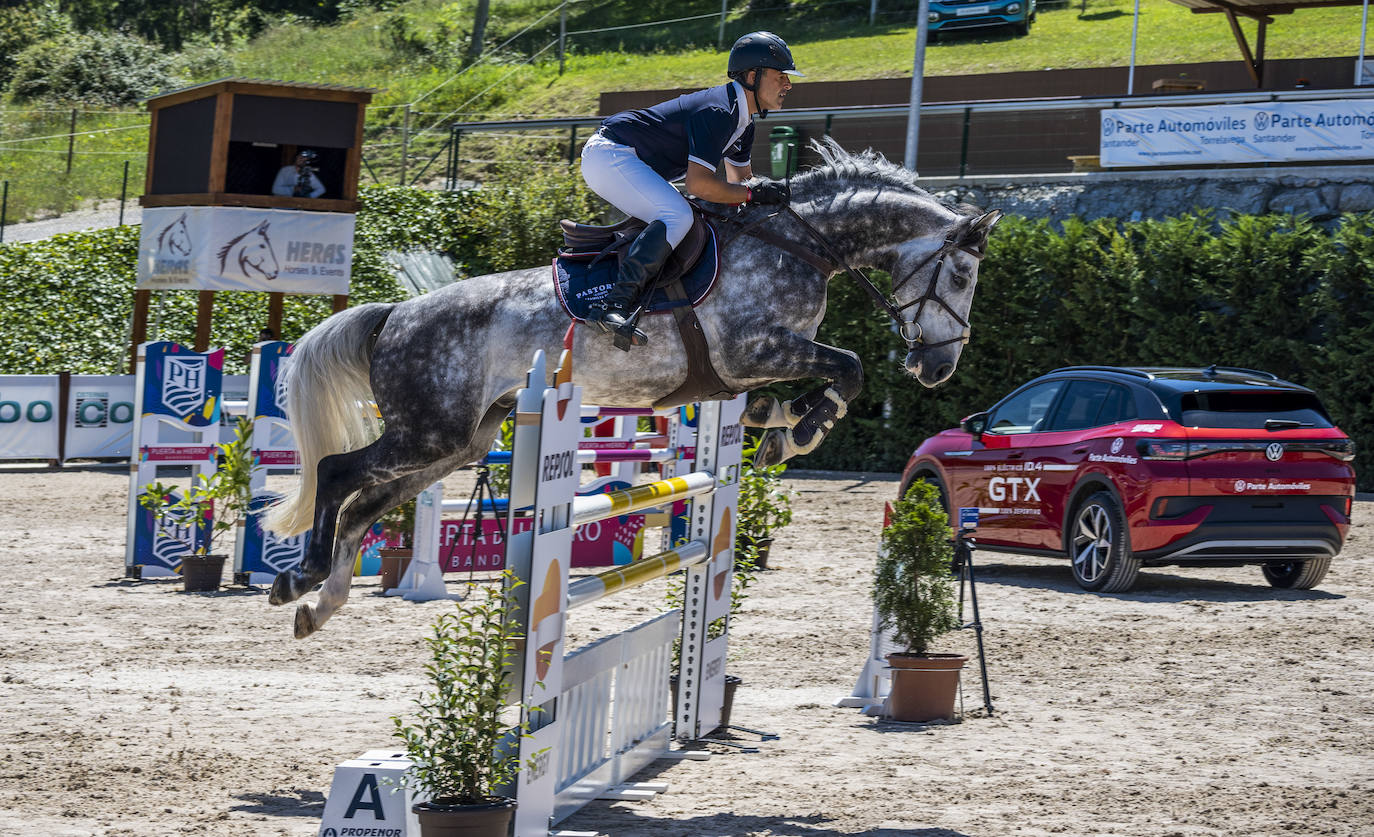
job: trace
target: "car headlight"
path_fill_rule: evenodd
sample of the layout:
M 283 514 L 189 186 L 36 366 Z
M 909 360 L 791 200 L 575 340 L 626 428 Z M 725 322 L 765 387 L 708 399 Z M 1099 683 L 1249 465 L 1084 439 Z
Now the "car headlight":
M 1014 3 L 1009 4 L 1006 8 L 1006 13 L 1010 14 L 1014 14 L 1020 11 L 1022 7 L 1020 3 Z
M 938 22 L 940 19 L 940 15 L 935 12 L 930 12 L 928 15 L 929 22 Z

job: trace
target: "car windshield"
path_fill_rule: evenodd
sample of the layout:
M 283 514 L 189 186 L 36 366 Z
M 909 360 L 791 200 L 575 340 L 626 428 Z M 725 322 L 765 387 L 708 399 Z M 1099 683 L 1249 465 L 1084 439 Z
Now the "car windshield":
M 1297 427 L 1329 428 L 1333 425 L 1315 394 L 1298 392 L 1248 391 L 1186 393 L 1181 400 L 1181 424 L 1191 427 L 1246 429 L 1265 429 L 1267 423 Z
M 1051 381 L 1031 387 L 1013 396 L 994 410 L 990 419 L 987 432 L 997 434 L 1023 434 L 1044 430 L 1046 416 L 1064 382 L 1060 381 Z

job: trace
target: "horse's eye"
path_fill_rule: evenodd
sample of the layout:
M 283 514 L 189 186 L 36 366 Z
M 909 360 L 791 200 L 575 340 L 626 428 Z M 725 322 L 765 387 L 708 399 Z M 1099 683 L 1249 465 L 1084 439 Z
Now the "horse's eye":
M 961 291 L 969 286 L 969 279 L 966 275 L 960 274 L 954 274 L 952 277 L 952 282 L 955 288 Z

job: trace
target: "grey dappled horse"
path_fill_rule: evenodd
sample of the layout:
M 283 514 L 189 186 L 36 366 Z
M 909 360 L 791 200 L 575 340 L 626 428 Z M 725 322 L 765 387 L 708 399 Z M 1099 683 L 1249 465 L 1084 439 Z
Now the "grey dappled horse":
M 569 321 L 555 295 L 549 265 L 458 281 L 436 292 L 395 304 L 369 303 L 333 315 L 299 340 L 287 369 L 286 411 L 296 436 L 302 468 L 298 489 L 270 511 L 267 525 L 282 536 L 312 530 L 309 546 L 299 569 L 277 575 L 269 600 L 276 605 L 296 600 L 327 576 L 317 604 L 297 607 L 295 636 L 311 635 L 346 601 L 360 538 L 378 517 L 449 473 L 482 457 L 496 438 L 537 349 L 557 358 Z M 756 458 L 762 465 L 813 450 L 861 390 L 863 370 L 855 353 L 813 342 L 826 310 L 827 282 L 841 269 L 854 264 L 884 269 L 894 276 L 893 296 L 879 299 L 909 344 L 904 366 L 925 387 L 937 386 L 951 375 L 969 335 L 968 316 L 986 236 L 1001 214 L 943 204 L 915 185 L 914 174 L 868 151 L 854 156 L 829 143 L 816 146 L 826 165 L 793 178 L 791 208 L 768 221 L 765 229 L 825 258 L 802 258 L 798 248 L 740 235 L 723 248 L 718 287 L 697 310 L 715 368 L 725 385 L 737 392 L 797 379 L 820 378 L 829 384 L 787 403 L 760 397 L 748 406 L 744 424 L 768 429 Z M 672 316 L 654 316 L 640 322 L 651 343 L 628 353 L 616 350 L 610 337 L 587 327 L 576 328 L 572 348 L 576 380 L 587 404 L 649 407 L 677 388 L 686 377 L 685 355 Z M 385 432 L 370 412 L 359 407 L 374 399 Z M 828 243 L 819 248 L 809 225 Z

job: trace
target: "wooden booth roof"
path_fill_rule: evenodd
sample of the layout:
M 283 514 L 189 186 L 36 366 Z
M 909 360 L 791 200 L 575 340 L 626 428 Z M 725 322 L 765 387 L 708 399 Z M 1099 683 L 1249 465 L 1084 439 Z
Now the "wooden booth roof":
M 1362 5 L 1366 0 L 1170 0 L 1198 14 L 1216 13 L 1225 15 L 1241 55 L 1242 60 L 1257 88 L 1263 87 L 1264 77 L 1264 56 L 1267 25 L 1273 22 L 1273 16 L 1290 14 L 1301 9 Z M 1253 49 L 1237 21 L 1241 16 L 1257 21 L 1257 30 Z
M 226 77 L 174 90 L 143 100 L 151 110 L 182 102 L 203 98 L 223 92 L 239 93 L 252 95 L 341 101 L 370 102 L 373 95 L 383 91 L 378 88 L 307 82 L 294 82 L 277 80 L 236 77 Z
M 1289 14 L 1299 9 L 1362 5 L 1363 0 L 1170 0 L 1197 13 L 1224 13 L 1229 9 L 1242 16 L 1253 17 Z

